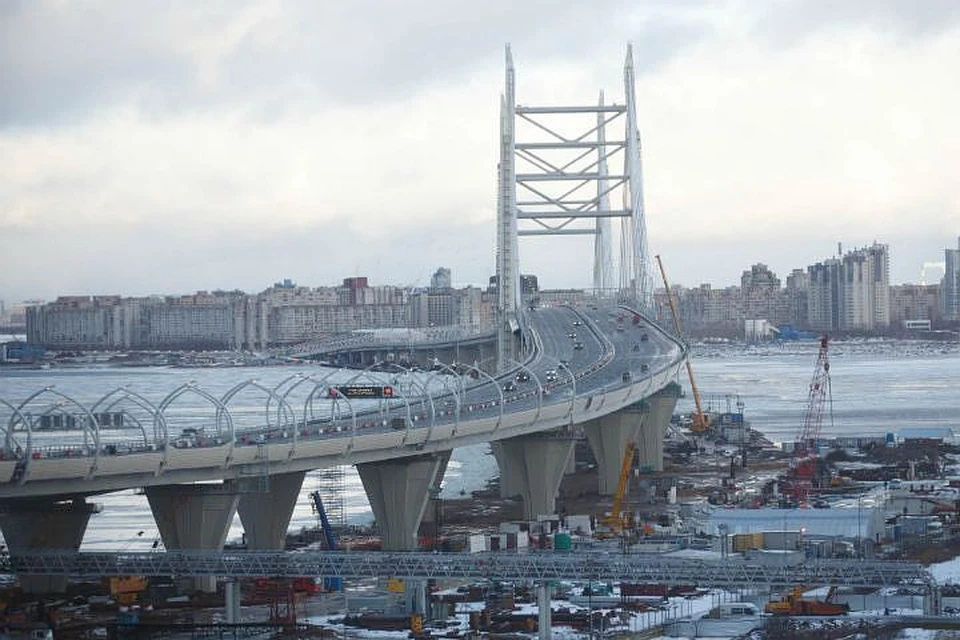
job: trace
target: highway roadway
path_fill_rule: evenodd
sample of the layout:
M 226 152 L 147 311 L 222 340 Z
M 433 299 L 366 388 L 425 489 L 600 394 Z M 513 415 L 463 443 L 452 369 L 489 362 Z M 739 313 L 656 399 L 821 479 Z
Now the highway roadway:
M 524 355 L 495 379 L 475 368 L 468 376 L 445 376 L 448 390 L 413 394 L 410 385 L 394 399 L 372 403 L 338 400 L 325 416 L 297 415 L 287 389 L 267 390 L 268 400 L 286 418 L 269 427 L 243 430 L 232 423 L 226 397 L 218 399 L 218 420 L 211 437 L 186 443 L 167 424 L 163 411 L 184 388 L 171 393 L 154 411 L 156 439 L 146 437 L 135 447 L 111 447 L 94 425 L 84 446 L 51 446 L 23 428 L 30 418 L 16 412 L 18 404 L 11 398 L 0 399 L 13 410 L 4 435 L 5 448 L 0 463 L 0 498 L 53 495 L 66 497 L 88 495 L 128 488 L 243 478 L 404 457 L 549 430 L 594 419 L 643 399 L 676 379 L 686 353 L 682 345 L 653 324 L 626 308 L 556 307 L 528 311 L 523 335 Z M 300 380 L 301 390 L 309 389 L 311 407 L 314 400 L 330 403 L 330 383 L 322 378 Z M 90 407 L 84 407 L 89 424 L 97 425 Z M 364 381 L 374 374 L 357 373 Z

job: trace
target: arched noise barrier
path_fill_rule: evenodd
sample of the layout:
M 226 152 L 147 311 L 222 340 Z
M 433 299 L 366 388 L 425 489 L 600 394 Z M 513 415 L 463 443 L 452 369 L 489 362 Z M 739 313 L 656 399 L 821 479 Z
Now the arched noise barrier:
M 351 451 L 363 451 L 398 447 L 402 446 L 406 433 L 406 428 L 402 431 L 392 429 L 389 420 L 389 400 L 379 399 L 376 411 L 360 411 L 359 416 L 359 429 L 355 431 L 351 439 Z M 384 384 L 382 380 L 370 375 L 371 370 L 379 364 L 374 364 L 357 373 L 345 382 L 343 386 L 349 386 L 360 380 L 366 379 L 376 385 Z M 409 400 L 402 394 L 398 394 L 403 401 L 406 409 L 408 423 L 411 417 Z
M 492 376 L 478 367 L 471 365 L 464 365 L 468 370 L 476 372 L 478 376 L 482 376 L 494 385 L 498 393 L 499 397 L 498 407 L 499 411 L 496 423 L 491 434 L 496 434 L 503 422 L 505 402 L 505 398 L 502 385 Z M 486 431 L 486 426 L 481 429 L 473 430 L 467 430 L 461 435 L 469 435 L 474 431 L 478 432 L 482 430 Z M 458 429 L 454 433 L 462 431 Z
M 251 379 L 238 384 L 226 392 L 220 399 L 222 407 L 218 407 L 218 414 L 222 411 L 226 412 L 233 421 L 233 416 L 228 409 L 230 401 L 242 391 L 249 389 L 256 389 L 266 394 L 268 399 L 266 405 L 269 406 L 270 399 L 275 399 L 278 403 L 278 422 L 277 427 L 280 431 L 281 436 L 284 440 L 288 437 L 292 437 L 292 441 L 286 448 L 286 455 L 282 457 L 285 461 L 292 457 L 296 448 L 298 432 L 296 425 L 296 418 L 294 412 L 284 398 L 276 394 L 275 390 L 262 385 L 256 380 Z M 259 436 L 264 436 L 264 440 L 272 447 L 269 443 L 273 429 L 268 420 L 266 432 L 260 431 L 257 441 L 259 442 Z M 231 460 L 237 449 L 237 435 L 235 431 L 230 442 Z M 268 455 L 269 460 L 276 459 L 274 455 Z M 267 409 L 268 418 L 270 413 Z
M 462 376 L 454 369 L 450 366 L 437 360 L 432 364 L 451 374 L 457 382 L 460 391 L 454 390 L 453 394 L 454 400 L 454 415 L 453 426 L 450 433 L 455 433 L 459 427 L 460 421 L 463 411 L 466 390 L 465 389 Z M 436 426 L 434 423 L 427 432 L 424 442 L 429 442 L 434 440 L 434 431 Z M 449 389 L 444 376 L 440 375 L 439 377 L 445 389 Z
M 158 409 L 155 405 L 138 393 L 132 391 L 125 387 L 120 387 L 108 393 L 95 403 L 90 409 L 91 413 L 95 416 L 102 412 L 112 412 L 121 402 L 128 401 L 149 413 L 154 424 Z M 152 441 L 148 436 L 142 422 L 135 416 L 124 410 L 123 415 L 132 419 L 140 430 L 144 446 L 158 443 L 158 434 L 154 432 Z
M 535 415 L 530 424 L 532 425 L 538 421 L 543 407 L 543 398 L 545 389 L 538 376 L 526 365 L 517 361 L 508 358 L 504 358 L 503 361 L 513 364 L 515 369 L 521 369 L 529 375 L 536 385 L 537 403 L 537 410 Z
M 155 475 L 159 473 L 164 455 L 162 450 L 165 440 L 165 426 L 162 420 L 158 420 L 159 414 L 158 408 L 142 395 L 125 387 L 112 390 L 91 407 L 91 413 L 97 416 L 101 411 L 112 412 L 123 403 L 128 402 L 140 408 L 150 416 L 153 428 L 153 437 L 149 437 L 143 423 L 134 415 L 124 409 L 122 415 L 134 421 L 140 431 L 143 443 L 142 447 L 131 451 L 114 447 L 111 452 L 109 444 L 103 445 L 106 453 L 101 459 L 95 475 L 111 475 L 142 472 L 151 469 Z
M 50 415 L 55 410 L 68 415 L 62 408 L 65 404 L 74 407 L 86 420 L 79 420 L 85 444 L 65 447 L 61 445 L 51 446 L 41 445 L 30 437 L 29 452 L 22 467 L 22 482 L 49 478 L 64 479 L 89 479 L 96 470 L 101 455 L 99 429 L 97 423 L 90 411 L 75 399 L 58 391 L 51 385 L 32 394 L 17 407 L 18 415 L 28 417 L 25 423 L 33 433 L 33 426 L 29 420 L 29 413 L 24 410 L 29 404 L 45 395 L 51 395 L 60 399 L 40 415 Z
M 422 382 L 418 382 L 411 370 L 396 363 L 387 363 L 392 367 L 398 369 L 406 376 L 410 378 L 409 382 L 411 387 L 415 385 L 419 387 L 420 408 L 425 414 L 427 409 L 427 401 L 429 401 L 430 421 L 428 429 L 434 425 L 436 417 L 436 410 L 433 398 L 428 389 Z M 402 446 L 407 446 L 410 442 L 411 431 L 418 428 L 417 421 L 418 423 L 417 414 L 410 416 L 410 406 L 407 402 L 407 416 L 405 432 Z M 399 379 L 395 378 L 393 383 L 398 390 L 402 391 Z
M 22 485 L 25 480 L 23 473 L 25 462 L 29 457 L 32 436 L 28 419 L 13 405 L 0 397 L 0 403 L 11 411 L 10 418 L 3 427 L 3 448 L 0 452 L 0 483 L 15 482 Z M 27 440 L 25 446 L 16 439 L 13 433 L 16 423 L 21 423 L 25 425 L 27 430 Z
M 301 378 L 282 392 L 280 398 L 289 403 L 287 399 L 292 393 L 302 385 L 309 383 L 313 385 L 303 402 L 303 408 L 302 423 L 297 427 L 302 427 L 304 439 L 310 436 L 310 426 L 317 423 L 316 437 L 321 439 L 325 434 L 321 427 L 322 421 L 315 417 L 313 410 L 313 399 L 318 396 L 317 390 L 327 390 L 325 383 L 331 377 L 343 370 L 337 369 L 330 371 L 319 379 L 315 379 L 312 375 L 297 374 L 282 381 L 275 389 L 279 394 L 281 388 L 296 376 Z M 337 421 L 333 414 L 333 407 L 331 403 L 331 410 L 328 421 L 331 427 L 335 426 Z
M 235 435 L 233 422 L 229 412 L 219 399 L 191 382 L 182 385 L 166 396 L 158 406 L 158 415 L 165 426 L 165 445 L 161 473 L 178 469 L 220 467 L 225 469 L 229 464 L 233 449 Z M 189 392 L 207 401 L 217 410 L 215 424 L 217 435 L 212 445 L 206 441 L 207 436 L 203 436 L 203 441 L 197 436 L 192 443 L 188 436 L 171 441 L 166 413 L 175 400 Z M 226 433 L 221 422 L 226 420 Z

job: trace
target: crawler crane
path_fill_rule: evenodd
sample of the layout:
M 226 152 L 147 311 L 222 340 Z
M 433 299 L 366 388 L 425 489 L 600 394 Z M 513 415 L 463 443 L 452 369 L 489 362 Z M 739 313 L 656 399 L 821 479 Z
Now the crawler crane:
M 820 436 L 825 405 L 831 397 L 830 374 L 830 365 L 828 359 L 828 336 L 821 337 L 819 350 L 814 372 L 809 386 L 807 408 L 801 432 L 795 446 L 791 466 L 793 478 L 793 499 L 799 505 L 806 504 L 816 471 L 817 463 L 816 447 Z

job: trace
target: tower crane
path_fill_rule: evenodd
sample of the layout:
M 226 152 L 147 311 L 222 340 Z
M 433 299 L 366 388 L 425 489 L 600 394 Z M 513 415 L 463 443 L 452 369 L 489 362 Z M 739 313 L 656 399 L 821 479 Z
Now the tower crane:
M 828 357 L 828 335 L 823 335 L 820 340 L 820 346 L 814 372 L 809 386 L 806 413 L 800 434 L 795 445 L 791 466 L 794 475 L 793 490 L 793 498 L 799 504 L 806 502 L 816 471 L 817 462 L 816 449 L 817 442 L 820 436 L 825 405 L 831 397 L 830 368 Z
M 686 368 L 696 408 L 696 412 L 693 417 L 693 424 L 690 430 L 696 434 L 702 434 L 710 425 L 710 420 L 703 411 L 701 399 L 695 381 L 689 355 L 685 360 Z M 683 341 L 683 332 L 679 314 L 663 265 L 661 258 L 659 254 L 655 256 L 662 278 L 678 338 Z

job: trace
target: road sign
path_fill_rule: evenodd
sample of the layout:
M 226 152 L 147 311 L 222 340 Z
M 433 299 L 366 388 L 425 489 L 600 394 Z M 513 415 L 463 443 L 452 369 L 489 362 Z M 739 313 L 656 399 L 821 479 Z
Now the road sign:
M 394 388 L 388 385 L 342 385 L 329 388 L 329 396 L 333 398 L 340 397 L 351 399 L 369 399 L 390 398 L 394 398 Z

